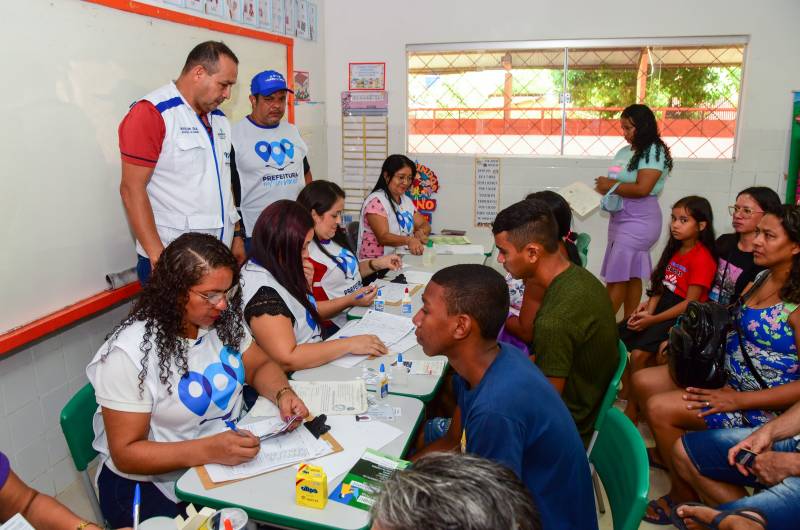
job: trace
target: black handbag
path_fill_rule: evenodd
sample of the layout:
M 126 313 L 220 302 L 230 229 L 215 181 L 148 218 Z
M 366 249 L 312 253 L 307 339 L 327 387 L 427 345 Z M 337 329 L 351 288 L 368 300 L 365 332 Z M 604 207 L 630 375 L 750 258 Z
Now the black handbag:
M 768 274 L 762 274 L 747 293 L 731 306 L 725 306 L 715 302 L 689 302 L 686 310 L 670 330 L 668 342 L 668 360 L 669 372 L 674 382 L 681 388 L 691 387 L 714 389 L 722 387 L 727 379 L 725 367 L 726 341 L 729 332 L 735 330 L 738 336 L 740 351 L 749 370 L 762 388 L 768 387 L 754 366 L 746 349 L 739 324 L 738 313 L 739 309 L 749 296 L 756 291 L 766 278 Z
M 670 331 L 668 347 L 669 371 L 674 382 L 681 388 L 692 387 L 711 389 L 720 388 L 726 381 L 725 363 L 726 345 L 726 338 L 734 319 L 729 308 L 715 302 L 704 302 L 691 301 L 684 312 Z

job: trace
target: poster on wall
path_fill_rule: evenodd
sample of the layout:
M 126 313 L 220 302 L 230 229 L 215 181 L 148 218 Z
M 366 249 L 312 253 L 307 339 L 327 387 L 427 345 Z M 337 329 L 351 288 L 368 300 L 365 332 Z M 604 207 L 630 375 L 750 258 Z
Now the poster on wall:
M 287 36 L 295 36 L 295 20 L 296 14 L 294 8 L 295 0 L 284 0 L 284 31 Z
M 284 0 L 271 0 L 272 18 L 271 16 L 272 24 L 272 31 L 276 33 L 283 34 L 285 30 L 284 11 Z
M 385 62 L 351 62 L 349 65 L 349 90 L 385 90 Z
M 223 18 L 225 13 L 225 9 L 224 0 L 206 0 L 205 5 L 205 10 L 206 14 L 218 17 Z
M 272 9 L 271 5 L 270 0 L 258 0 L 258 23 L 259 27 L 268 30 L 272 30 Z
M 432 196 L 439 191 L 439 184 L 437 174 L 429 167 L 416 161 L 417 173 L 413 180 L 412 184 L 407 193 L 414 203 L 416 209 L 432 223 L 432 218 L 433 212 L 436 208 L 437 200 Z
M 317 7 L 315 3 L 309 1 L 308 6 L 308 13 L 309 35 L 309 40 L 316 41 L 318 37 Z
M 490 226 L 493 222 L 498 212 L 500 181 L 500 158 L 476 158 L 475 163 L 475 203 L 474 208 L 475 226 Z
M 244 23 L 250 25 L 254 26 L 258 26 L 258 14 L 256 6 L 258 0 L 244 0 L 243 5 L 243 19 Z
M 226 5 L 227 17 L 230 20 L 234 22 L 242 22 L 243 18 L 243 0 L 225 0 Z
M 205 0 L 186 0 L 186 7 L 192 10 L 201 12 L 205 12 Z
M 294 0 L 294 4 L 296 20 L 296 30 L 295 32 L 296 36 L 310 41 L 310 39 L 308 20 L 308 5 L 306 0 Z
M 309 82 L 309 72 L 305 71 L 294 71 L 294 93 L 295 101 L 310 101 Z

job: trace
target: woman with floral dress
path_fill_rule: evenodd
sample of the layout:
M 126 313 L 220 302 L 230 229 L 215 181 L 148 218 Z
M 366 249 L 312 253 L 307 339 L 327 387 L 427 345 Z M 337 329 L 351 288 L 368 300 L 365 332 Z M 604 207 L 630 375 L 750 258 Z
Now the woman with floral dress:
M 676 440 L 686 432 L 737 427 L 756 427 L 768 421 L 800 399 L 800 367 L 798 359 L 798 342 L 800 338 L 800 311 L 796 310 L 800 302 L 800 206 L 785 206 L 778 212 L 765 214 L 758 225 L 753 246 L 754 263 L 766 269 L 757 277 L 737 314 L 738 329 L 730 332 L 727 339 L 726 355 L 727 381 L 721 389 L 677 388 L 669 377 L 666 366 L 647 368 L 636 373 L 633 378 L 633 393 L 645 404 L 644 412 L 656 442 L 657 457 L 670 474 L 672 486 L 668 494 L 650 502 L 645 520 L 657 524 L 668 524 L 670 511 L 675 504 L 696 499 L 696 494 L 688 484 L 675 473 L 672 463 L 672 450 Z M 750 363 L 745 358 L 742 349 L 747 353 Z

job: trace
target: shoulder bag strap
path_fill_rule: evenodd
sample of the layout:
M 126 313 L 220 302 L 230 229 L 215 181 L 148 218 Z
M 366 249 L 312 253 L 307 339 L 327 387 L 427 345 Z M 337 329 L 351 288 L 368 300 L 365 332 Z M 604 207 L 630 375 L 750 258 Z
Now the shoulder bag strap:
M 769 388 L 755 367 L 750 356 L 747 352 L 744 343 L 744 338 L 741 329 L 739 319 L 739 315 L 736 315 L 733 320 L 739 343 L 739 348 L 748 369 L 752 374 L 761 388 L 765 390 Z M 770 274 L 766 273 L 761 276 L 753 285 L 749 291 L 744 295 L 740 297 L 739 307 L 740 311 L 746 301 L 763 283 Z

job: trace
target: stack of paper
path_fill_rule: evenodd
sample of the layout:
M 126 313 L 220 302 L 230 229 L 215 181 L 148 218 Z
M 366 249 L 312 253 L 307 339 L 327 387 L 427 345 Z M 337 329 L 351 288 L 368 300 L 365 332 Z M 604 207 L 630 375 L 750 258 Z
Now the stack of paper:
M 415 329 L 414 322 L 409 318 L 369 309 L 361 319 L 350 321 L 332 336 L 328 340 L 368 334 L 375 335 L 392 351 L 397 352 L 406 350 L 395 350 L 394 345 L 399 343 Z M 367 357 L 363 355 L 348 354 L 330 363 L 336 366 L 351 368 Z M 412 345 L 407 341 L 400 345 L 406 349 L 416 344 L 416 339 Z
M 483 245 L 475 244 L 468 244 L 452 245 L 448 244 L 438 245 L 438 244 L 434 246 L 437 254 L 446 254 L 467 255 L 484 254 L 485 250 Z
M 246 478 L 284 467 L 299 462 L 314 459 L 331 453 L 332 449 L 328 443 L 322 439 L 317 439 L 302 425 L 294 431 L 261 442 L 260 449 L 256 457 L 245 463 L 233 466 L 218 464 L 207 464 L 205 468 L 212 481 L 217 482 Z
M 417 286 L 413 284 L 407 284 L 393 283 L 383 280 L 379 280 L 374 283 L 381 291 L 383 298 L 386 303 L 395 304 L 401 302 L 406 288 L 411 292 Z
M 312 415 L 316 416 L 320 414 L 333 415 L 350 415 L 364 413 L 368 407 L 366 386 L 363 380 L 315 382 L 305 381 L 297 381 L 291 380 L 289 384 L 297 395 L 301 398 Z

